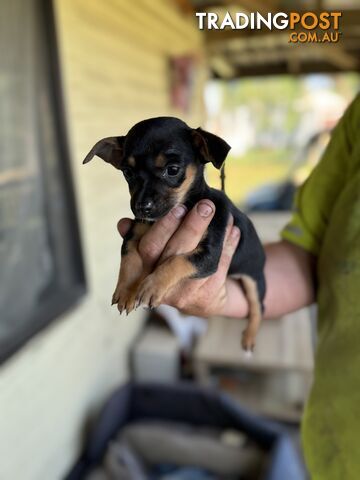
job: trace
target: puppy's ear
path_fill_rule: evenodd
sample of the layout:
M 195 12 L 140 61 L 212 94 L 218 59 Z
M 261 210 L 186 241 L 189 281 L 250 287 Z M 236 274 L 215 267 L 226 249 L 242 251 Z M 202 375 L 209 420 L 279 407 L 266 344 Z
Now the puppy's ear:
M 106 162 L 112 164 L 115 168 L 120 169 L 120 165 L 123 158 L 125 136 L 120 136 L 118 137 L 110 137 L 104 138 L 97 142 L 91 150 L 87 155 L 83 161 L 83 165 L 84 164 L 88 163 L 95 155 L 101 158 Z
M 192 134 L 193 142 L 195 147 L 199 153 L 204 163 L 211 162 L 216 168 L 220 169 L 225 160 L 227 155 L 231 148 L 223 139 L 209 132 L 205 131 L 200 128 L 192 130 Z

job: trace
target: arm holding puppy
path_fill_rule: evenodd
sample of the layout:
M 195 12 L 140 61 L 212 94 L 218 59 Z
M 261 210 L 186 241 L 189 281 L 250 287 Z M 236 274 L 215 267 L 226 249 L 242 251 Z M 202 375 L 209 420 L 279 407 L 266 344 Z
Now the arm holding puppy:
M 221 315 L 242 318 L 248 315 L 248 303 L 239 282 L 227 276 L 228 269 L 240 238 L 241 233 L 230 218 L 227 228 L 218 270 L 208 278 L 185 280 L 181 289 L 171 291 L 165 299 L 166 304 L 176 307 L 184 313 L 207 317 L 214 315 Z M 267 287 L 264 317 L 269 318 L 276 317 L 296 310 L 315 301 L 314 273 L 314 258 L 311 254 L 287 241 L 280 241 L 265 246 L 266 257 L 265 272 Z M 141 240 L 138 251 L 149 268 L 173 255 L 179 255 L 191 251 L 198 245 L 215 213 L 215 205 L 209 200 L 201 200 L 188 214 L 183 206 L 176 207 L 152 226 Z M 121 235 L 125 235 L 131 224 L 131 219 L 121 219 L 117 227 Z

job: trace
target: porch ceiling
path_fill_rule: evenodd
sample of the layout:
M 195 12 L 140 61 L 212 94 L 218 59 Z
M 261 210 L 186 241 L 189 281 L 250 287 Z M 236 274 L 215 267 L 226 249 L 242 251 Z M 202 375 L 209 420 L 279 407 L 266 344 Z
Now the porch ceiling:
M 339 26 L 340 37 L 338 43 L 289 43 L 290 30 L 269 30 L 265 27 L 260 30 L 233 30 L 229 28 L 222 30 L 203 30 L 209 64 L 214 77 L 230 79 L 247 76 L 282 74 L 293 74 L 353 71 L 360 71 L 360 0 L 203 0 L 176 0 L 180 7 L 189 14 L 193 15 L 197 12 L 216 12 L 221 20 L 228 10 L 234 17 L 236 12 L 248 13 L 257 11 L 261 14 L 283 12 L 312 12 L 317 13 L 325 11 L 342 13 Z M 296 28 L 297 32 L 306 30 Z M 323 31 L 317 30 L 322 36 Z

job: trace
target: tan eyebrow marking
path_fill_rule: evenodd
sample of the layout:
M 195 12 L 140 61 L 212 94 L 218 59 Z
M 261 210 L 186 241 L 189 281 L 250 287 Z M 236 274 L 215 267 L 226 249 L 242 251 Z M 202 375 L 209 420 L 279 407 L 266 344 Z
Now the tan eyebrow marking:
M 127 161 L 128 163 L 131 167 L 135 167 L 136 163 L 136 161 L 134 157 L 135 156 L 130 156 Z
M 160 168 L 165 166 L 167 160 L 165 156 L 161 153 L 155 158 L 155 166 Z

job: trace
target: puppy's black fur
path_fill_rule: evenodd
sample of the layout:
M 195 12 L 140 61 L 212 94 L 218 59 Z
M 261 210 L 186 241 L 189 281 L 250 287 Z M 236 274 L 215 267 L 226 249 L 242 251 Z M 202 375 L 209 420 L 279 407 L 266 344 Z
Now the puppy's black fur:
M 234 218 L 234 223 L 241 231 L 240 241 L 230 266 L 229 274 L 243 279 L 250 278 L 255 282 L 257 291 L 250 293 L 262 311 L 265 292 L 265 280 L 263 270 L 265 259 L 264 251 L 254 227 L 249 218 L 233 205 L 224 192 L 208 187 L 204 177 L 204 167 L 207 162 L 213 163 L 215 167 L 220 169 L 230 149 L 229 145 L 219 137 L 201 129 L 193 129 L 179 119 L 168 117 L 158 117 L 142 121 L 132 127 L 126 136 L 107 138 L 99 141 L 84 159 L 85 164 L 96 154 L 116 168 L 122 170 L 128 183 L 131 196 L 131 207 L 135 217 L 135 221 L 123 244 L 123 257 L 127 254 L 129 242 L 135 237 L 136 224 L 145 222 L 150 224 L 168 213 L 176 204 L 183 203 L 189 209 L 200 200 L 208 198 L 214 202 L 217 210 L 200 245 L 186 257 L 194 269 L 187 276 L 195 278 L 207 277 L 217 270 L 222 249 L 225 232 L 230 212 Z M 249 299 L 249 293 L 245 287 L 246 294 Z

